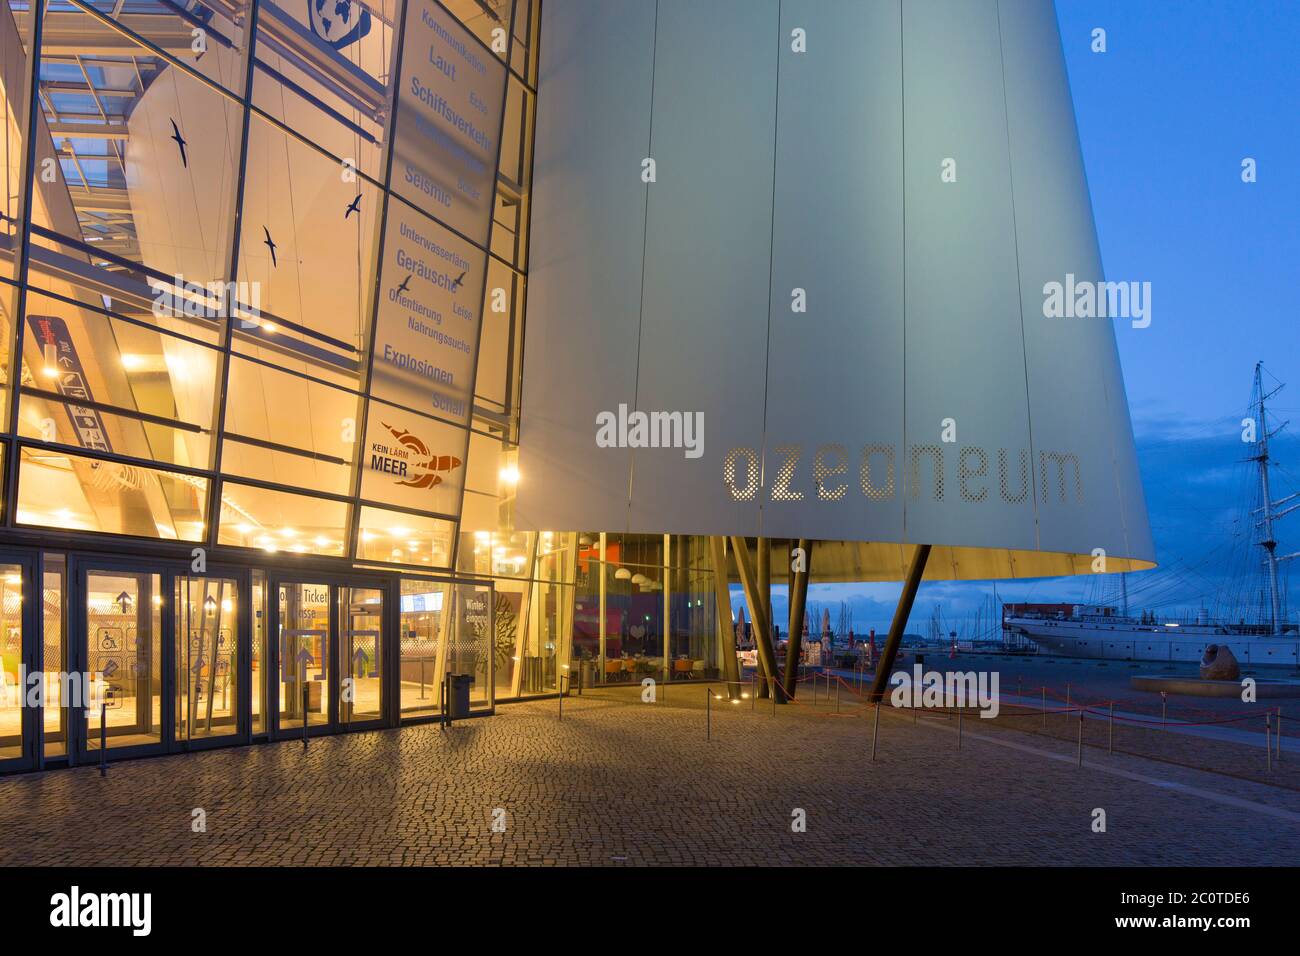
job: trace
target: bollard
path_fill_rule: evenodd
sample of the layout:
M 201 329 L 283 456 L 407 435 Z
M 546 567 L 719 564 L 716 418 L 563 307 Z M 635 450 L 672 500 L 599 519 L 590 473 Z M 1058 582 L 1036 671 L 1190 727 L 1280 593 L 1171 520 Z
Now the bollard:
M 1082 741 L 1084 714 L 1082 708 L 1079 712 L 1078 723 L 1078 738 L 1077 761 L 1079 767 L 1082 767 Z
M 450 685 L 449 674 L 444 674 L 442 681 L 442 706 L 444 717 L 444 725 L 448 727 L 452 726 L 453 720 L 453 712 L 450 706 L 450 701 L 449 697 Z
M 1112 700 L 1109 706 L 1109 720 L 1108 743 L 1108 754 L 1113 754 L 1113 740 L 1114 718 L 1114 705 Z
M 871 760 L 875 763 L 878 739 L 880 704 L 878 701 L 875 705 L 875 709 L 873 733 L 872 754 Z
M 1044 730 L 1046 726 L 1047 708 L 1045 686 L 1042 689 L 1042 726 Z
M 1266 769 L 1271 772 L 1272 768 L 1272 750 L 1271 715 L 1266 714 Z
M 958 749 L 962 750 L 963 728 L 963 709 L 958 709 L 957 719 L 958 737 Z
M 1275 737 L 1276 741 L 1276 760 L 1280 765 L 1282 753 L 1282 747 L 1281 743 L 1282 737 L 1282 714 L 1280 706 L 1277 709 L 1277 729 Z
M 101 702 L 100 748 L 100 773 L 101 777 L 106 776 L 107 767 L 106 756 L 106 702 Z
M 564 682 L 565 678 L 562 674 L 557 682 L 559 691 L 558 695 L 559 711 L 558 717 L 562 722 L 563 709 L 564 687 Z
M 1020 703 L 1022 696 L 1022 685 L 1023 677 L 1018 675 L 1017 680 L 1017 702 Z
M 308 748 L 308 718 L 309 696 L 309 686 L 304 677 L 303 694 L 303 737 L 304 753 Z
M 777 698 L 776 681 L 774 677 L 769 680 L 771 681 L 769 691 L 772 702 L 772 716 L 775 717 L 777 712 Z
M 1162 708 L 1162 723 L 1166 723 L 1167 703 L 1167 692 L 1161 690 Z
M 836 684 L 835 707 L 835 713 L 838 714 L 839 712 L 840 696 L 840 687 L 838 681 Z
M 711 709 L 712 691 L 706 688 L 706 741 L 711 739 Z
M 751 676 L 751 713 L 755 710 L 756 706 L 757 690 L 756 682 L 757 672 L 755 671 L 754 675 Z

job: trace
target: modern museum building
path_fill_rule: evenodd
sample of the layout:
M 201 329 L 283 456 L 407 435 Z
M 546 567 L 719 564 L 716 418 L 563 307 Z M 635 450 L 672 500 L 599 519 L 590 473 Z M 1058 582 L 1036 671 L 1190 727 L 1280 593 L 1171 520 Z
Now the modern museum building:
M 397 725 L 605 683 L 737 680 L 734 626 L 742 603 L 760 638 L 759 670 L 772 673 L 770 586 L 855 581 L 1036 577 L 1150 568 L 1153 554 L 1111 321 L 1048 317 L 1045 287 L 1103 280 L 1056 17 L 1050 0 L 4 0 L 0 5 L 0 142 L 6 187 L 0 201 L 0 773 Z

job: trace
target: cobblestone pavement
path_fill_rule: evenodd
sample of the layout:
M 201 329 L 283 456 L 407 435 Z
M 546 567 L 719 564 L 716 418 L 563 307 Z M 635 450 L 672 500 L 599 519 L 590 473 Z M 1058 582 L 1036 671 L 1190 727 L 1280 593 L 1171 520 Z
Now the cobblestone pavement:
M 1081 770 L 1067 742 L 1010 731 L 985 731 L 969 719 L 960 751 L 952 723 L 886 712 L 881 721 L 878 761 L 870 762 L 872 723 L 861 715 L 835 717 L 804 704 L 779 708 L 714 701 L 712 741 L 705 741 L 704 688 L 671 687 L 669 704 L 641 704 L 633 688 L 566 700 L 561 722 L 555 700 L 503 706 L 495 717 L 460 722 L 444 733 L 435 725 L 314 739 L 306 755 L 297 741 L 116 763 L 104 780 L 93 767 L 0 779 L 0 865 L 36 864 L 405 865 L 1008 864 L 1281 865 L 1300 856 L 1300 798 L 1292 791 L 1136 758 L 1088 754 Z M 207 833 L 191 832 L 193 808 L 206 810 Z M 1092 832 L 1093 808 L 1106 810 L 1107 833 Z M 791 832 L 796 808 L 806 812 L 806 832 Z M 495 809 L 504 810 L 505 832 L 492 832 Z

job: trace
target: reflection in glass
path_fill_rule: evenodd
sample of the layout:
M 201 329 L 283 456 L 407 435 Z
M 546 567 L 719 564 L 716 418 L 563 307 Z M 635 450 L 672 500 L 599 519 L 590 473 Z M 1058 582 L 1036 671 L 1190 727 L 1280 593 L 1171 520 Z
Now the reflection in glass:
M 87 717 L 87 749 L 98 751 L 102 732 L 109 748 L 161 743 L 162 657 L 161 611 L 164 599 L 159 575 L 145 572 L 89 571 L 86 576 L 87 667 L 92 686 L 89 694 L 90 712 Z
M 208 479 L 194 476 L 57 452 L 24 447 L 21 452 L 17 520 L 19 524 L 184 541 L 202 541 Z
M 23 751 L 23 716 L 25 696 L 23 658 L 23 578 L 21 565 L 3 564 L 0 568 L 0 758 L 22 757 Z
M 268 626 L 268 589 L 265 572 L 259 569 L 252 572 L 251 579 L 252 620 L 251 695 L 251 734 L 260 734 L 266 732 L 269 685 L 267 675 L 268 662 L 272 659 L 270 654 Z
M 67 754 L 67 726 L 68 712 L 63 705 L 61 683 L 57 678 L 57 674 L 68 672 L 67 659 L 68 643 L 66 639 L 67 579 L 66 560 L 62 554 L 46 554 L 43 567 L 42 608 L 44 629 L 41 668 L 46 676 L 43 718 L 44 752 L 46 757 L 62 756 Z M 52 681 L 48 675 L 56 675 Z
M 358 412 L 358 396 L 270 366 L 232 357 L 226 394 L 225 437 L 222 454 L 222 471 L 229 474 L 335 494 L 348 494 L 355 448 L 353 433 Z
M 29 297 L 24 352 L 24 376 L 19 419 L 20 434 L 41 440 L 194 468 L 210 468 L 210 440 L 215 392 L 221 353 L 200 343 L 34 293 Z
M 330 586 L 323 584 L 294 584 L 282 584 L 279 589 L 279 700 L 280 730 L 286 731 L 303 724 L 305 710 L 308 726 L 326 724 L 329 719 L 329 620 Z
M 383 715 L 382 682 L 383 658 L 383 593 L 380 589 L 343 587 L 339 589 L 340 601 L 340 629 L 339 662 L 345 677 L 340 686 L 340 719 L 343 723 L 379 719 Z
M 342 502 L 227 482 L 222 485 L 220 524 L 218 530 L 218 543 L 260 549 L 270 554 L 285 551 L 297 554 L 344 555 L 347 532 L 347 505 Z
M 40 69 L 39 154 L 53 144 L 53 154 L 37 156 L 41 174 L 31 177 L 33 244 L 31 284 L 87 303 L 102 305 L 101 295 L 111 296 L 115 310 L 153 322 L 155 287 L 180 275 L 187 281 L 205 283 L 227 279 L 233 203 L 236 187 L 242 107 L 194 76 L 92 16 L 64 5 L 50 4 L 45 18 Z M 135 3 L 118 12 L 123 22 L 144 32 L 195 69 L 231 86 L 241 76 L 239 53 L 221 41 L 233 33 L 232 24 L 205 7 L 192 4 L 195 22 L 185 21 L 173 4 L 151 4 L 148 13 Z M 192 47 L 196 28 L 209 39 L 206 51 L 197 55 Z
M 175 629 L 175 712 L 177 741 L 232 734 L 237 730 L 238 655 L 237 626 L 238 613 L 236 584 L 233 580 L 202 577 L 181 577 L 176 580 Z
M 357 559 L 376 562 L 412 565 L 422 564 L 434 568 L 449 567 L 452 540 L 455 532 L 455 524 L 449 521 L 401 512 L 395 512 L 364 505 L 361 509 L 357 549 Z
M 445 628 L 450 626 L 450 616 L 447 612 L 451 584 L 426 580 L 405 578 L 401 582 L 400 628 L 400 707 L 403 716 L 423 716 L 439 712 L 443 671 L 438 670 L 438 654 L 445 641 Z

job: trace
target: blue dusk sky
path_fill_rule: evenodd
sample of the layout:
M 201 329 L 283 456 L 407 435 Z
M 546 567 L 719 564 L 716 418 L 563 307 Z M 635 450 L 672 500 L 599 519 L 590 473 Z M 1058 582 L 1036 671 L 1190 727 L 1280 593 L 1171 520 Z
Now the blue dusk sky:
M 1277 421 L 1294 420 L 1275 442 L 1274 499 L 1300 490 L 1300 126 L 1300 0 L 1056 0 L 1058 18 L 1107 279 L 1151 282 L 1151 326 L 1134 330 L 1126 319 L 1115 325 L 1160 571 L 1129 575 L 1131 608 L 1152 607 L 1167 615 L 1209 605 L 1220 587 L 1259 567 L 1260 548 L 1251 548 L 1244 514 L 1254 478 L 1240 435 L 1257 360 L 1286 388 L 1271 401 Z M 813 585 L 808 602 L 829 609 L 834 626 L 843 600 L 852 608 L 854 631 L 887 630 L 900 585 Z M 923 633 L 937 603 L 948 626 L 961 628 L 993 592 L 991 583 L 932 583 L 922 585 L 908 629 Z M 1001 600 L 1080 601 L 1104 582 L 1087 578 L 998 582 Z M 1300 551 L 1299 512 L 1278 526 L 1279 554 Z M 784 586 L 774 591 L 774 616 L 784 634 L 787 612 Z M 1257 183 L 1242 183 L 1242 159 L 1257 162 Z M 1092 32 L 1106 30 L 1106 53 L 1092 53 Z M 1300 611 L 1300 598 L 1292 597 L 1290 620 Z

